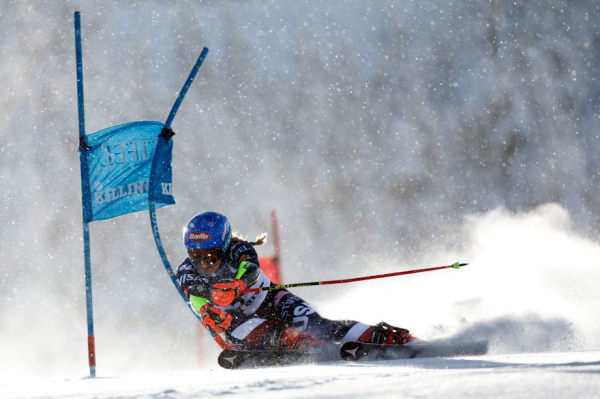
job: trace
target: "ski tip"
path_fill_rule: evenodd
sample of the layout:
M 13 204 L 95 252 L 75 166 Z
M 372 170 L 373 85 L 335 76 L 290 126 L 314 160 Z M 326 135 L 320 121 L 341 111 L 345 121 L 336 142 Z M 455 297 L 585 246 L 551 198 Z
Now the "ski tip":
M 222 367 L 226 369 L 235 369 L 239 368 L 243 361 L 242 357 L 234 350 L 228 350 L 226 349 L 219 354 L 218 359 L 218 364 Z
M 340 351 L 340 355 L 342 359 L 349 362 L 353 362 L 359 360 L 363 354 L 359 350 L 362 344 L 355 342 L 346 342 L 341 346 Z

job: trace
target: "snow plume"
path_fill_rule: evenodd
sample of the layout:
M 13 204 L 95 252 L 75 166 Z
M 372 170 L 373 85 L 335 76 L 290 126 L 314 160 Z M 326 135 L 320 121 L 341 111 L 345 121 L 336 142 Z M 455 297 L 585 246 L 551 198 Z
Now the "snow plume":
M 437 245 L 434 253 L 423 256 L 428 263 L 421 265 L 402 265 L 405 269 L 447 264 L 459 260 L 470 264 L 460 270 L 446 270 L 382 280 L 354 285 L 351 296 L 343 296 L 343 302 L 350 305 L 343 316 L 373 323 L 383 320 L 411 329 L 415 335 L 428 339 L 447 337 L 488 337 L 491 342 L 491 350 L 497 353 L 592 349 L 600 348 L 600 338 L 597 333 L 600 327 L 600 295 L 596 289 L 600 277 L 600 244 L 581 236 L 572 228 L 569 213 L 557 204 L 545 204 L 529 212 L 512 213 L 502 208 L 469 217 L 462 228 L 464 244 L 463 249 L 449 253 Z M 340 301 L 326 305 L 326 316 L 339 315 Z M 385 267 L 377 265 L 372 268 L 379 272 L 389 271 L 391 261 L 387 260 Z
M 569 215 L 565 209 L 555 204 L 546 204 L 528 213 L 512 214 L 500 208 L 487 214 L 471 217 L 467 223 L 468 247 L 459 257 L 469 259 L 476 269 L 460 289 L 482 299 L 473 311 L 482 318 L 478 321 L 481 331 L 489 330 L 493 339 L 510 341 L 497 343 L 499 348 L 525 350 L 557 350 L 556 345 L 566 349 L 599 348 L 600 342 L 597 333 L 599 327 L 600 299 L 596 285 L 600 278 L 600 245 L 578 234 L 572 227 Z M 506 330 L 505 336 L 494 336 L 494 331 L 500 332 Z M 510 344 L 511 340 L 516 344 L 513 348 Z
M 497 353 L 519 353 L 535 351 L 564 351 L 578 348 L 576 337 L 577 331 L 572 322 L 562 318 L 544 318 L 534 313 L 521 316 L 501 316 L 488 321 L 479 322 L 463 329 L 451 338 L 461 341 L 467 341 L 472 339 L 485 338 L 489 339 L 493 351 Z

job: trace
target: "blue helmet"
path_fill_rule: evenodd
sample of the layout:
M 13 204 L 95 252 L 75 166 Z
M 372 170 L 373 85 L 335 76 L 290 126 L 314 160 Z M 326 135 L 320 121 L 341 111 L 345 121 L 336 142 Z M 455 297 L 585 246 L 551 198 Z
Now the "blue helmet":
M 226 252 L 231 242 L 232 234 L 231 227 L 226 217 L 220 213 L 214 212 L 205 212 L 196 215 L 192 218 L 184 229 L 183 234 L 183 238 L 186 249 L 200 249 L 205 250 L 219 248 L 223 254 Z

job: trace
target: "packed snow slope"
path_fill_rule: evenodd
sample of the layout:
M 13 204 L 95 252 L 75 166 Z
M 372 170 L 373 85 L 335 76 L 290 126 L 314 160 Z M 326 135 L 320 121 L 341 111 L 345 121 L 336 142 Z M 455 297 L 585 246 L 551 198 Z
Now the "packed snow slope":
M 598 398 L 600 394 L 600 352 L 584 352 L 484 356 L 467 358 L 423 359 L 349 364 L 342 361 L 323 365 L 294 366 L 264 369 L 230 371 L 218 369 L 208 369 L 195 372 L 154 374 L 124 377 L 110 377 L 82 380 L 30 381 L 0 385 L 0 394 L 5 398 L 38 398 L 42 397 L 79 398 L 209 398 L 213 397 L 242 398 L 422 398 L 426 397 L 439 398 Z

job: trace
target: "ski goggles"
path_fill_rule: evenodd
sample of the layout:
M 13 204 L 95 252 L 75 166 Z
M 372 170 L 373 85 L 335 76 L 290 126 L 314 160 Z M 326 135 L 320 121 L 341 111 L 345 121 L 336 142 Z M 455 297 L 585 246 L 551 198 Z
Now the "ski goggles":
M 220 248 L 215 248 L 211 249 L 188 249 L 188 255 L 194 264 L 200 265 L 201 264 L 212 264 L 222 259 L 222 253 Z

